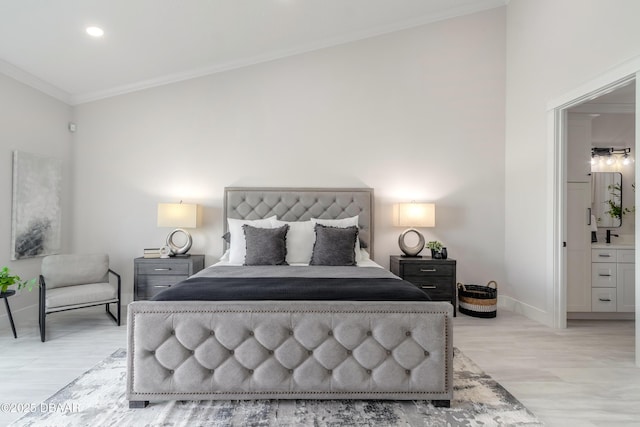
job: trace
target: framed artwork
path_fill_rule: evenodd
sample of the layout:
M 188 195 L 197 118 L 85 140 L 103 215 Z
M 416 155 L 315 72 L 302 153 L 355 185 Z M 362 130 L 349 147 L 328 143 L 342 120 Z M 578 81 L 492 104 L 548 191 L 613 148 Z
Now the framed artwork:
M 62 182 L 61 161 L 58 159 L 40 156 L 20 151 L 13 151 L 13 183 L 11 256 L 12 260 L 42 256 L 59 253 L 61 245 L 61 190 Z

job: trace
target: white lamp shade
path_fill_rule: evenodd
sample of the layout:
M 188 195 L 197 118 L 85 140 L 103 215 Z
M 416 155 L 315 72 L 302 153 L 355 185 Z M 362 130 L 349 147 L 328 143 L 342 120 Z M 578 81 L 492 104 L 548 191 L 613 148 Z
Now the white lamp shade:
M 197 204 L 171 203 L 158 203 L 157 220 L 157 227 L 164 227 L 195 228 L 197 225 Z
M 395 225 L 406 227 L 435 227 L 435 204 L 431 203 L 399 203 L 396 208 L 396 218 Z

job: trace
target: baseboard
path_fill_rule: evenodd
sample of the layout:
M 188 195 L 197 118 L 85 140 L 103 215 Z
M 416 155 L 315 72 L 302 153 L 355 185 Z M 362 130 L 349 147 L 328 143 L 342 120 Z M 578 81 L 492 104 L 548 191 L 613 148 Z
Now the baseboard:
M 20 326 L 33 326 L 38 327 L 38 304 L 34 304 L 15 310 L 12 308 L 11 312 L 17 331 L 18 335 L 20 335 Z M 4 313 L 0 315 L 0 332 L 4 334 L 6 332 L 11 333 L 11 328 L 8 316 L 4 308 L 4 304 L 0 302 L 0 311 Z M 121 309 L 122 321 L 125 321 L 127 305 L 123 304 Z M 115 312 L 113 307 L 111 312 Z
M 538 308 L 525 303 L 508 296 L 498 295 L 498 310 L 503 309 L 523 315 L 528 318 L 550 327 L 553 327 L 553 317 L 549 313 Z
M 37 326 L 38 312 L 38 304 L 34 304 L 18 309 L 11 309 L 13 319 L 19 334 L 19 326 L 26 324 L 33 324 L 35 319 L 35 323 Z M 10 321 L 3 303 L 0 303 L 0 311 L 3 312 L 0 316 L 0 331 L 11 331 Z
M 567 320 L 635 320 L 635 313 L 631 312 L 567 312 Z

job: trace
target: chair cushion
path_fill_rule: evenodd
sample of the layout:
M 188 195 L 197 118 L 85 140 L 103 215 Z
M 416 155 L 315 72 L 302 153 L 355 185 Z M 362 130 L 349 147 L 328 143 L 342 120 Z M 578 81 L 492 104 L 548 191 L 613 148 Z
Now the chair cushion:
M 117 298 L 117 286 L 109 283 L 92 283 L 90 284 L 60 287 L 62 288 L 47 289 L 45 302 L 47 309 L 96 303 L 112 300 Z
M 98 283 L 107 281 L 107 277 L 109 266 L 109 259 L 107 254 L 85 254 L 77 255 L 73 255 L 56 255 L 48 256 L 43 259 L 41 271 L 48 291 L 53 288 L 91 283 Z

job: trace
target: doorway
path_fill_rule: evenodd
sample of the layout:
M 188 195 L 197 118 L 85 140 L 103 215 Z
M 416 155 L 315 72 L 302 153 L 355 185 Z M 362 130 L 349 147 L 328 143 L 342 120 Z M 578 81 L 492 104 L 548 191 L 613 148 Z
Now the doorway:
M 610 99 L 630 86 L 635 88 L 636 82 L 636 72 L 617 79 L 611 79 L 609 83 L 583 92 L 555 105 L 552 113 L 553 117 L 555 149 L 554 200 L 554 250 L 554 264 L 554 326 L 564 329 L 567 325 L 567 265 L 568 252 L 566 248 L 567 242 L 567 203 L 568 191 L 567 187 L 568 173 L 568 125 L 570 112 L 584 114 L 600 114 L 593 109 L 597 99 Z M 640 332 L 636 326 L 636 364 L 640 367 Z M 637 309 L 640 305 L 640 297 L 636 291 L 634 304 Z M 630 237 L 632 243 L 635 243 L 635 237 L 638 233 L 634 231 Z M 627 195 L 627 199 L 636 200 L 636 194 Z M 633 115 L 634 123 L 638 123 L 638 112 Z M 635 173 L 639 168 L 636 161 L 634 169 L 634 181 Z M 634 274 L 638 267 L 637 258 L 635 263 Z M 633 98 L 633 108 L 636 103 L 636 94 Z M 621 107 L 611 105 L 611 109 Z M 632 213 L 634 218 L 638 214 Z

